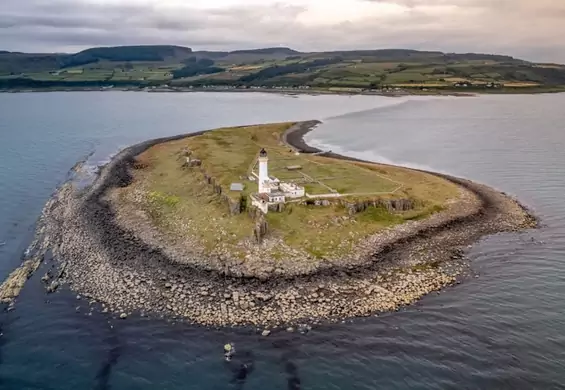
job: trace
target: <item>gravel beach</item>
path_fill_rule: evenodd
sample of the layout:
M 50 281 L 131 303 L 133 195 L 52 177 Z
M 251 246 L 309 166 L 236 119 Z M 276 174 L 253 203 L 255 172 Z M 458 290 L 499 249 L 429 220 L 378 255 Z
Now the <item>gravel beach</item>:
M 290 269 L 286 272 L 253 274 L 235 267 L 210 265 L 206 259 L 184 262 L 177 260 L 178 253 L 161 241 L 156 233 L 135 225 L 134 221 L 115 208 L 112 191 L 131 184 L 130 168 L 136 155 L 158 143 L 189 136 L 183 135 L 144 142 L 121 151 L 102 169 L 92 185 L 79 189 L 71 180 L 60 188 L 45 208 L 42 217 L 41 246 L 52 249 L 56 269 L 43 277 L 47 290 L 54 292 L 60 285 L 68 284 L 73 291 L 102 303 L 105 310 L 125 318 L 134 312 L 180 318 L 199 324 L 213 326 L 252 325 L 264 327 L 286 324 L 304 324 L 336 320 L 394 310 L 411 303 L 427 294 L 458 282 L 468 270 L 463 253 L 466 247 L 486 235 L 535 227 L 537 220 L 514 199 L 489 187 L 459 178 L 428 172 L 456 183 L 461 189 L 460 198 L 444 210 L 422 221 L 412 221 L 384 231 L 364 241 L 362 246 L 340 264 Z M 297 124 L 283 135 L 283 141 L 303 152 L 320 152 L 304 143 L 303 136 L 320 122 L 310 121 Z M 332 158 L 349 158 L 329 153 Z

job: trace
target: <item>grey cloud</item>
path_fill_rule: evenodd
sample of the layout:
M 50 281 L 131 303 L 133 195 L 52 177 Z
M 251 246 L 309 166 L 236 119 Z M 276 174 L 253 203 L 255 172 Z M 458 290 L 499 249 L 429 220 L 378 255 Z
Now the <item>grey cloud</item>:
M 339 49 L 408 48 L 463 52 L 472 51 L 510 54 L 533 60 L 565 62 L 565 43 L 559 38 L 565 34 L 565 2 L 552 0 L 364 0 L 375 2 L 396 4 L 406 8 L 406 12 L 385 18 L 373 17 L 331 25 L 313 26 L 298 22 L 306 8 L 281 4 L 204 10 L 187 7 L 167 8 L 146 4 L 114 4 L 88 3 L 84 0 L 1 0 L 0 17 L 0 49 L 24 51 L 77 51 L 90 46 L 130 44 L 178 44 L 200 49 L 224 50 L 283 45 L 306 51 Z

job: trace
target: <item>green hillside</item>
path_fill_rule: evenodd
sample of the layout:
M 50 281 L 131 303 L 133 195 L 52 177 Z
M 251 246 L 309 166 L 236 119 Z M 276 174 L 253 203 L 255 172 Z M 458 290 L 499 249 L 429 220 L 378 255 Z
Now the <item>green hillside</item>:
M 565 66 L 558 64 L 539 64 L 501 55 L 391 49 L 320 52 L 305 53 L 282 47 L 231 51 L 194 51 L 187 47 L 161 45 L 163 46 L 127 46 L 92 48 L 73 54 L 34 54 L 0 51 L 0 89 L 79 87 L 180 87 L 298 88 L 358 92 L 365 90 L 477 90 L 505 92 L 510 90 L 537 91 L 551 88 L 558 89 L 565 85 Z

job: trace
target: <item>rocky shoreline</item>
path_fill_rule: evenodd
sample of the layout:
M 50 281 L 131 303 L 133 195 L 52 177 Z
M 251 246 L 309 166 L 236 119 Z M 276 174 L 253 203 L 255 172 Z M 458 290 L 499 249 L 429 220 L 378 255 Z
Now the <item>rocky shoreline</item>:
M 55 291 L 59 285 L 66 283 L 75 291 L 103 304 L 104 309 L 124 318 L 134 311 L 187 319 L 192 322 L 212 326 L 251 325 L 266 327 L 282 324 L 313 323 L 326 320 L 335 320 L 393 310 L 410 303 L 431 292 L 457 282 L 458 275 L 468 270 L 462 255 L 463 248 L 485 235 L 505 231 L 515 231 L 536 226 L 537 222 L 517 201 L 486 186 L 446 175 L 436 174 L 461 186 L 462 198 L 447 210 L 422 221 L 411 222 L 385 232 L 368 245 L 363 260 L 287 275 L 272 275 L 263 278 L 234 276 L 229 273 L 172 260 L 166 249 L 149 243 L 133 231 L 118 222 L 108 194 L 111 189 L 128 185 L 131 180 L 129 169 L 135 156 L 153 145 L 188 136 L 183 135 L 148 141 L 123 150 L 104 168 L 91 186 L 81 189 L 69 182 L 62 186 L 45 208 L 42 217 L 41 247 L 52 249 L 56 269 L 43 277 L 49 291 Z M 320 122 L 312 121 L 298 124 L 282 137 L 293 148 L 311 152 L 315 150 L 304 143 L 303 136 Z M 332 158 L 348 158 L 332 154 Z

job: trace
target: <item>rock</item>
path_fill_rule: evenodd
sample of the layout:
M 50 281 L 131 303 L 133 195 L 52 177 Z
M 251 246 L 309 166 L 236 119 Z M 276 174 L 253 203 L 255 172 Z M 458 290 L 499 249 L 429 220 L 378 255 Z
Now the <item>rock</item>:
M 310 326 L 306 324 L 301 324 L 298 329 L 300 333 L 305 334 L 309 332 L 312 329 L 311 326 Z
M 267 330 L 262 330 L 264 331 L 260 334 L 264 337 L 266 337 L 270 335 L 271 333 L 271 331 Z
M 47 287 L 47 291 L 48 293 L 52 293 L 56 291 L 56 290 L 59 286 L 59 283 L 56 281 L 52 281 L 50 285 Z
M 125 313 L 121 313 L 120 315 L 120 319 L 125 319 L 127 318 L 127 314 Z
M 42 281 L 46 283 L 47 282 L 49 281 L 51 276 L 50 275 L 48 271 L 41 279 Z
M 80 300 L 81 298 L 80 294 L 79 296 L 78 294 L 76 297 L 77 300 Z
M 165 288 L 171 289 L 172 288 L 172 284 L 168 282 L 166 283 L 165 284 Z
M 294 332 L 294 328 L 293 327 L 289 327 L 285 330 L 288 332 Z
M 239 293 L 236 291 L 235 290 L 232 294 L 232 297 L 233 301 L 237 303 L 239 300 Z

